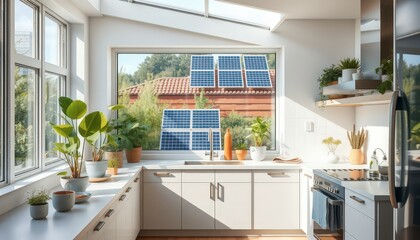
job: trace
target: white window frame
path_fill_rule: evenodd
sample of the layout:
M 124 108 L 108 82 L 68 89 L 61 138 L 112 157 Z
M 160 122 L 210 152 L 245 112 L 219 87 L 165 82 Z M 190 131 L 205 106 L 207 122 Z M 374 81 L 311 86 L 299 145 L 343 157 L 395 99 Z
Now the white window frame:
M 118 54 L 155 54 L 163 53 L 174 54 L 178 53 L 195 54 L 204 53 L 221 54 L 225 53 L 234 54 L 252 53 L 254 54 L 271 52 L 276 54 L 276 85 L 275 108 L 275 123 L 276 138 L 274 143 L 275 145 L 275 150 L 267 150 L 267 159 L 278 155 L 281 151 L 281 138 L 284 127 L 284 124 L 280 124 L 283 120 L 280 119 L 281 115 L 281 97 L 284 96 L 283 88 L 284 70 L 283 46 L 263 47 L 237 46 L 204 46 L 200 47 L 194 46 L 188 47 L 166 46 L 160 46 L 158 47 L 136 48 L 112 48 L 110 62 L 111 86 L 109 94 L 111 97 L 111 103 L 116 105 L 118 97 L 118 80 L 117 82 L 118 69 L 117 62 Z M 197 160 L 205 158 L 204 153 L 206 151 L 181 151 L 173 150 L 169 151 L 159 150 L 143 150 L 142 155 L 142 159 L 149 160 Z
M 69 74 L 70 74 L 68 65 L 69 61 L 69 49 L 70 45 L 69 34 L 69 23 L 67 22 L 45 6 L 36 0 L 21 0 L 27 2 L 37 7 L 38 11 L 36 17 L 38 24 L 35 29 L 36 33 L 33 34 L 37 37 L 36 49 L 36 58 L 33 58 L 15 53 L 15 43 L 14 39 L 15 27 L 15 11 L 14 0 L 12 0 L 9 9 L 10 21 L 8 24 L 10 31 L 9 37 L 10 47 L 8 48 L 10 53 L 9 79 L 15 78 L 13 75 L 15 66 L 19 65 L 37 70 L 37 77 L 35 80 L 36 93 L 35 98 L 36 104 L 35 108 L 36 114 L 34 127 L 35 137 L 35 150 L 36 168 L 27 170 L 20 172 L 15 172 L 14 143 L 15 139 L 14 132 L 14 128 L 8 129 L 8 135 L 10 140 L 7 149 L 7 153 L 9 157 L 8 168 L 8 173 L 7 184 L 15 182 L 15 181 L 46 170 L 64 163 L 58 159 L 50 161 L 46 164 L 44 153 L 45 145 L 44 141 L 45 137 L 45 119 L 44 108 L 45 104 L 43 95 L 44 93 L 44 80 L 46 72 L 58 75 L 65 81 L 61 81 L 61 91 L 60 95 L 65 95 L 68 91 Z M 55 65 L 45 62 L 44 51 L 44 45 L 45 41 L 44 36 L 45 31 L 44 20 L 46 15 L 60 24 L 60 51 L 63 51 L 60 55 L 60 66 Z M 7 104 L 9 116 L 7 120 L 10 126 L 14 126 L 15 115 L 14 108 L 14 98 L 12 97 Z M 14 96 L 14 84 L 10 83 L 8 87 L 9 96 Z
M 0 37 L 0 96 L 1 94 L 0 103 L 0 144 L 0 187 L 6 185 L 6 180 L 8 175 L 6 170 L 8 165 L 5 160 L 7 155 L 6 151 L 5 142 L 4 140 L 7 139 L 6 134 L 6 118 L 7 114 L 5 114 L 6 109 L 5 104 L 7 100 L 7 95 L 5 90 L 7 86 L 5 79 L 7 79 L 6 70 L 7 57 L 6 53 L 7 45 L 6 37 L 7 27 L 6 28 L 7 20 L 6 1 L 1 1 L 0 6 L 1 15 L 0 20 L 0 30 L 1 28 Z

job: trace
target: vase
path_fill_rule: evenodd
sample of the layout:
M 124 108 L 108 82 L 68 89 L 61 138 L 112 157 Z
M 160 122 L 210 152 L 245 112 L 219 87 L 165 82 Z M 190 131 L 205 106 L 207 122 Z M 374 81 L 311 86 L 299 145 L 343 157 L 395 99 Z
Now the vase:
M 247 155 L 247 150 L 245 149 L 243 150 L 235 150 L 235 154 L 236 154 L 238 160 L 245 160 Z
M 77 192 L 85 192 L 87 187 L 89 183 L 89 178 L 86 176 L 78 178 L 74 178 L 67 176 L 60 178 L 60 183 L 63 189 L 67 190 L 71 190 Z
M 142 148 L 143 147 L 137 147 L 130 150 L 125 150 L 126 158 L 128 163 L 137 163 L 141 160 Z
M 363 153 L 361 149 L 352 149 L 350 153 L 349 160 L 351 164 L 356 165 L 360 165 L 364 163 L 364 157 Z
M 57 191 L 52 194 L 52 198 L 53 206 L 58 212 L 65 212 L 69 211 L 73 208 L 75 201 L 75 192 L 73 191 Z
M 99 178 L 104 177 L 107 169 L 108 161 L 107 161 L 104 159 L 99 161 L 87 160 L 85 161 L 86 171 L 89 178 Z
M 49 209 L 48 203 L 43 203 L 45 204 L 34 205 L 30 205 L 30 215 L 33 219 L 37 220 L 41 219 L 45 219 L 47 217 L 48 213 L 48 207 Z
M 250 146 L 250 151 L 251 159 L 255 161 L 261 161 L 265 158 L 266 152 L 266 146 L 257 147 L 253 146 L 251 148 Z
M 230 133 L 230 129 L 228 127 L 224 136 L 224 154 L 225 160 L 232 160 L 232 137 Z
M 118 161 L 118 168 L 122 168 L 123 166 L 123 151 L 118 151 L 116 152 L 105 152 L 104 157 L 106 160 L 110 160 L 117 159 Z
M 335 152 L 330 151 L 326 157 L 326 161 L 329 163 L 337 163 L 339 160 L 339 156 L 336 155 Z
M 343 69 L 342 72 L 342 80 L 343 84 L 345 82 L 352 81 L 352 75 L 353 73 L 357 73 L 357 69 Z

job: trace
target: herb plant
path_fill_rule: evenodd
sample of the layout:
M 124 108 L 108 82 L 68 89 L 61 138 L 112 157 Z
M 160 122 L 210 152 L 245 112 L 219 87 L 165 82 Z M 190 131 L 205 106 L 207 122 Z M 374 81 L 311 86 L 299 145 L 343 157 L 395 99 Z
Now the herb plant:
M 26 193 L 27 197 L 27 200 L 28 204 L 33 205 L 41 205 L 47 203 L 48 200 L 51 199 L 51 198 L 46 190 L 34 190 Z

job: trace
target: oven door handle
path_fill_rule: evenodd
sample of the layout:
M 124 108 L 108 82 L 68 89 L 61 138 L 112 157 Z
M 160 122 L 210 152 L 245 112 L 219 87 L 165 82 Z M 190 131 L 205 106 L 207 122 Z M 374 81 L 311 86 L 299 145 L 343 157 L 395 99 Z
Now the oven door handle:
M 343 202 L 345 202 L 341 199 L 337 199 L 331 194 L 327 192 L 326 192 L 320 188 L 316 187 L 312 187 L 311 190 L 312 192 L 317 191 L 321 192 L 322 194 L 327 196 L 327 200 L 329 204 L 334 205 L 343 205 Z

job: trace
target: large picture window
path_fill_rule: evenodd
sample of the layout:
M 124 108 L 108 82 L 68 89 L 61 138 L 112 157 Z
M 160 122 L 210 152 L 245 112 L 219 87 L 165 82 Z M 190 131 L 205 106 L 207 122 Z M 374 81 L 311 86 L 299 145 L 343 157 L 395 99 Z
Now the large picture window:
M 232 135 L 234 148 L 248 147 L 252 144 L 251 139 L 246 137 L 250 134 L 248 129 L 257 117 L 261 117 L 270 123 L 270 136 L 264 142 L 268 150 L 278 150 L 276 144 L 276 106 L 276 51 L 252 53 L 234 51 L 219 53 L 146 53 L 117 53 L 117 76 L 118 102 L 125 105 L 130 113 L 147 126 L 147 134 L 142 141 L 142 147 L 146 150 L 208 150 L 208 129 L 212 128 L 215 133 L 213 137 L 216 145 L 213 149 L 223 149 L 223 137 L 228 127 Z M 201 122 L 198 126 L 193 125 L 197 122 Z

